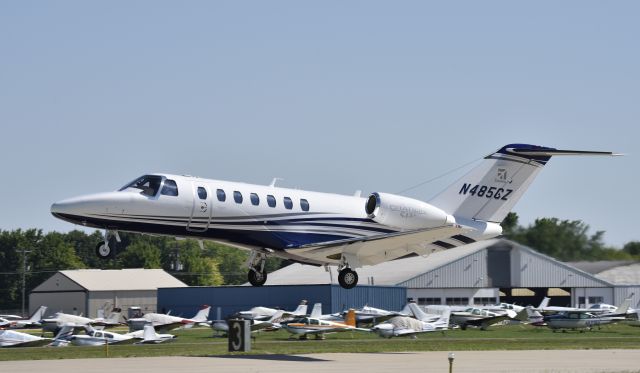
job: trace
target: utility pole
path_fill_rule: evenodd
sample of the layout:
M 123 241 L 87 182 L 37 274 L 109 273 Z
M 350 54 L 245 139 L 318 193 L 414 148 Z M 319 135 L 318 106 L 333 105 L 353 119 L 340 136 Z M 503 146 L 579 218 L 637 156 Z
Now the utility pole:
M 31 252 L 33 251 L 28 251 L 23 248 L 21 251 L 22 253 L 22 316 L 26 318 L 25 307 L 25 302 L 26 282 L 26 273 L 27 269 L 26 260 L 26 254 Z

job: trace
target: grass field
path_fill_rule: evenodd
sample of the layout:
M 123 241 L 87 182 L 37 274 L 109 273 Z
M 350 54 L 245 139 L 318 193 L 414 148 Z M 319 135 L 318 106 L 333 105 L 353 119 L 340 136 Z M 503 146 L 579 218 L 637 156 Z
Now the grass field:
M 375 352 L 492 350 L 567 349 L 640 349 L 640 329 L 624 325 L 611 325 L 601 329 L 582 333 L 578 332 L 554 333 L 550 329 L 525 326 L 507 326 L 493 327 L 486 331 L 474 329 L 421 334 L 417 339 L 403 338 L 383 339 L 374 334 L 358 332 L 351 332 L 331 334 L 324 340 L 289 340 L 289 334 L 283 331 L 258 333 L 252 344 L 252 354 L 297 354 L 335 352 Z M 197 328 L 190 330 L 174 331 L 179 338 L 175 341 L 158 345 L 109 345 L 108 350 L 108 357 L 183 356 L 227 355 L 227 338 L 213 338 L 211 328 Z M 70 347 L 8 348 L 0 349 L 0 360 L 66 359 L 71 358 L 94 358 L 107 357 L 106 347 Z

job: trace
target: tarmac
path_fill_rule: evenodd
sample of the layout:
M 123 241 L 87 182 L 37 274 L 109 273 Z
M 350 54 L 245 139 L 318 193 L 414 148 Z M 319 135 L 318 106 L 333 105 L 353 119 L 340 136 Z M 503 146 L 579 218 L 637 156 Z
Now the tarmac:
M 317 372 L 365 372 L 369 373 L 384 372 L 447 372 L 449 368 L 448 352 L 435 352 L 367 353 L 341 353 L 297 355 L 234 355 L 203 357 L 167 357 L 80 359 L 56 360 L 16 361 L 0 362 L 0 372 L 23 373 L 41 372 L 54 373 L 83 372 L 100 373 L 181 372 L 197 373 L 224 372 L 306 373 Z M 640 372 L 640 350 L 618 350 L 550 350 L 518 351 L 454 351 L 455 357 L 452 372 L 636 372 Z

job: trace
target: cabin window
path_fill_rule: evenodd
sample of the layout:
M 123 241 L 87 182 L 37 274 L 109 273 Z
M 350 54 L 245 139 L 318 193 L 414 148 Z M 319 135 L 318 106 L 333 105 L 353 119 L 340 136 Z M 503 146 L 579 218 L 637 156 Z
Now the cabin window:
M 162 195 L 173 196 L 178 196 L 178 189 L 177 185 L 175 181 L 170 179 L 166 179 L 164 182 L 163 189 L 162 187 L 161 193 Z
M 309 204 L 307 200 L 305 199 L 300 199 L 300 205 L 302 210 L 305 211 L 309 211 Z
M 259 205 L 259 196 L 255 193 L 251 193 L 250 196 L 251 203 L 256 206 Z
M 233 192 L 234 200 L 236 203 L 241 204 L 243 201 L 243 197 L 241 193 L 242 192 L 236 191 Z
M 221 189 L 217 189 L 216 193 L 217 195 L 217 199 L 221 202 L 227 201 L 226 200 L 226 195 L 225 191 Z
M 118 190 L 122 191 L 128 188 L 134 188 L 142 190 L 141 194 L 148 196 L 155 196 L 160 188 L 162 180 L 162 176 L 152 175 L 145 175 L 127 184 Z
M 267 195 L 267 202 L 268 206 L 273 208 L 276 207 L 276 198 L 272 195 Z
M 205 200 L 207 199 L 207 192 L 205 188 L 203 187 L 198 187 L 197 190 L 198 195 L 200 199 Z
M 286 209 L 292 209 L 293 207 L 293 203 L 290 197 L 284 197 L 283 201 Z

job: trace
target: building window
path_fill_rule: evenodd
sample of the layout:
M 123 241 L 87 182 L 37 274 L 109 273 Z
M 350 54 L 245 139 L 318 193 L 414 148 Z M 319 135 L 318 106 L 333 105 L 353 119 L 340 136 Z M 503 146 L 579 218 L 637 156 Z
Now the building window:
M 604 298 L 601 296 L 588 296 L 589 304 L 595 304 L 604 303 Z
M 276 198 L 272 195 L 267 195 L 267 200 L 268 206 L 273 208 L 276 207 Z
M 418 298 L 418 305 L 441 305 L 441 298 L 439 297 L 435 298 L 429 297 L 421 297 L 423 298 Z
M 220 202 L 224 202 L 226 199 L 226 193 L 221 189 L 217 189 L 216 194 L 217 194 L 217 198 Z
M 250 196 L 251 203 L 256 206 L 259 205 L 259 196 L 255 193 L 251 193 Z
M 285 208 L 288 209 L 292 209 L 293 207 L 293 203 L 290 197 L 284 197 L 284 200 L 283 200 Z
M 177 185 L 175 181 L 170 179 L 166 179 L 164 182 L 163 189 L 162 187 L 161 193 L 162 195 L 173 196 L 178 196 L 178 189 Z
M 468 305 L 469 303 L 469 298 L 467 297 L 453 297 L 451 298 L 446 298 L 446 305 Z
M 243 201 L 243 197 L 241 193 L 242 192 L 236 191 L 233 192 L 234 200 L 236 203 L 241 204 Z
M 300 199 L 300 205 L 302 210 L 305 211 L 309 211 L 309 204 L 307 200 L 305 199 Z
M 198 187 L 197 190 L 198 195 L 200 199 L 205 200 L 207 199 L 207 193 L 206 189 L 202 187 Z
M 497 301 L 495 297 L 473 297 L 474 305 L 493 305 L 497 304 Z

